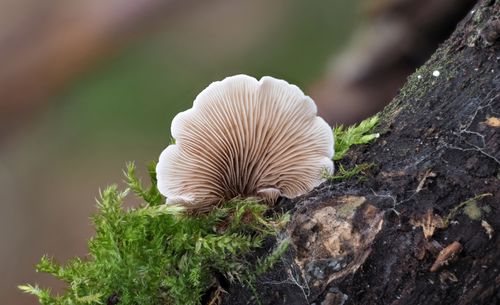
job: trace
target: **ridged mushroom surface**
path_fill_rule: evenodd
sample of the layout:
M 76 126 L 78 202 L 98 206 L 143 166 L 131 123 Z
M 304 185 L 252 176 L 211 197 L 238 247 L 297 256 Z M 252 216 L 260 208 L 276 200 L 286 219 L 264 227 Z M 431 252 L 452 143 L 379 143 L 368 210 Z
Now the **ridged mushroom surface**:
M 308 192 L 323 182 L 322 171 L 333 172 L 333 162 L 334 146 L 332 129 L 324 120 L 316 115 L 317 111 L 315 103 L 296 86 L 272 77 L 264 77 L 259 81 L 252 77 L 244 75 L 236 75 L 211 84 L 196 97 L 192 108 L 177 115 L 172 122 L 171 130 L 175 143 L 167 147 L 161 154 L 157 168 L 158 187 L 161 193 L 167 197 L 167 203 L 180 203 L 188 208 L 206 210 L 224 201 L 237 197 L 255 197 L 264 199 L 267 203 L 274 203 L 279 196 L 293 198 Z

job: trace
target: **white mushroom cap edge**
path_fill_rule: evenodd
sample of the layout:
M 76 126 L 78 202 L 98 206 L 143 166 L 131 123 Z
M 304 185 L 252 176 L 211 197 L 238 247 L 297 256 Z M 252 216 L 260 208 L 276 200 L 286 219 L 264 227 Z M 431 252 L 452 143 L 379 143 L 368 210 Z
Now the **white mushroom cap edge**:
M 275 78 L 266 76 L 259 81 L 247 75 L 236 75 L 212 83 L 196 97 L 192 108 L 176 115 L 172 122 L 171 132 L 176 144 L 169 145 L 161 154 L 156 168 L 159 190 L 167 199 L 167 203 L 177 203 L 192 209 L 208 209 L 222 202 L 238 197 L 255 197 L 264 199 L 267 203 L 274 203 L 279 196 L 293 198 L 306 193 L 324 182 L 323 173 L 333 174 L 334 142 L 332 128 L 321 118 L 317 116 L 317 107 L 311 98 L 307 96 L 296 86 Z

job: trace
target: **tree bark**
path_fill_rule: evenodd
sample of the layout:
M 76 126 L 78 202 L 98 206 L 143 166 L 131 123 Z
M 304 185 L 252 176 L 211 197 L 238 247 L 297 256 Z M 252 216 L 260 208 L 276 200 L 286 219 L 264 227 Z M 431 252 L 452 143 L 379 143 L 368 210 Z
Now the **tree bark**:
M 292 219 L 287 230 L 280 238 L 289 238 L 292 242 L 288 252 L 273 269 L 259 278 L 253 289 L 231 284 L 222 304 L 257 304 L 256 294 L 262 304 L 500 304 L 500 139 L 500 2 L 484 0 L 477 3 L 451 36 L 422 67 L 413 74 L 397 96 L 381 114 L 380 137 L 373 144 L 356 147 L 340 162 L 346 169 L 365 162 L 375 164 L 364 176 L 341 182 L 327 182 L 305 197 L 285 201 L 280 207 L 291 211 Z

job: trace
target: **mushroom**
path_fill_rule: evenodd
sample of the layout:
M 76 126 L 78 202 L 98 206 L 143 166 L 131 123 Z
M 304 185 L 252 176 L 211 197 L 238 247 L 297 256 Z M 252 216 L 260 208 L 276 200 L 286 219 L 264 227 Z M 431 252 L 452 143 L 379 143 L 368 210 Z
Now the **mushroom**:
M 334 145 L 332 129 L 322 118 L 316 116 L 317 110 L 315 103 L 296 86 L 281 80 L 266 76 L 259 81 L 247 75 L 236 75 L 212 83 L 196 97 L 192 108 L 176 115 L 172 122 L 171 131 L 175 143 L 168 146 L 161 154 L 156 168 L 159 190 L 167 199 L 167 203 L 178 203 L 189 209 L 208 210 L 220 203 L 235 198 L 257 197 L 269 204 L 273 204 L 279 196 L 291 198 L 307 193 L 324 181 L 322 172 L 333 173 L 333 163 Z

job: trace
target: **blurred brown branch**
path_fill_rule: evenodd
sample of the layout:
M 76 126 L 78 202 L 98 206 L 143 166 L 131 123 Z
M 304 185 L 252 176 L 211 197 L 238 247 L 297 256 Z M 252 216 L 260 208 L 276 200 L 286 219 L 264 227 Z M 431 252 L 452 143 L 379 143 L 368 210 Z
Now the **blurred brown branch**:
M 161 0 L 121 0 L 101 1 L 97 0 L 77 1 L 34 1 L 28 0 L 14 8 L 14 3 L 3 3 L 4 9 L 0 10 L 0 18 L 8 17 L 0 29 L 0 138 L 9 132 L 9 128 L 17 124 L 19 120 L 27 117 L 37 111 L 57 89 L 61 88 L 77 75 L 87 69 L 98 60 L 143 31 L 147 26 L 176 12 L 181 8 L 193 3 L 193 1 Z
M 475 2 L 471 0 L 376 0 L 368 2 L 367 14 L 368 20 L 357 31 L 347 48 L 337 57 L 323 79 L 313 86 L 311 95 L 318 104 L 320 114 L 331 124 L 338 123 L 351 124 L 379 111 L 396 95 L 398 90 L 404 83 L 406 78 L 432 54 L 437 47 L 454 29 L 459 20 L 466 14 Z

